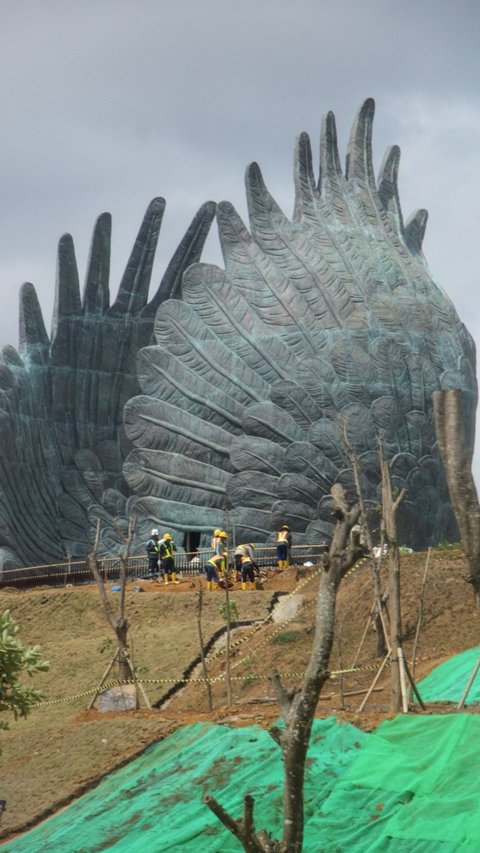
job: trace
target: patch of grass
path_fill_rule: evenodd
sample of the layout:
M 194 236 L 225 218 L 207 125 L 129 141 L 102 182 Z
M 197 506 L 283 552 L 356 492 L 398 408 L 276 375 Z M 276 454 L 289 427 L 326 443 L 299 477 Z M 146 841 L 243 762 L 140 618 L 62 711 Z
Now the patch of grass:
M 461 542 L 452 542 L 444 541 L 439 543 L 435 546 L 435 550 L 441 551 L 461 550 L 463 547 Z
M 298 641 L 301 635 L 299 631 L 293 630 L 282 632 L 276 635 L 272 638 L 272 642 L 281 645 L 286 645 L 294 643 Z

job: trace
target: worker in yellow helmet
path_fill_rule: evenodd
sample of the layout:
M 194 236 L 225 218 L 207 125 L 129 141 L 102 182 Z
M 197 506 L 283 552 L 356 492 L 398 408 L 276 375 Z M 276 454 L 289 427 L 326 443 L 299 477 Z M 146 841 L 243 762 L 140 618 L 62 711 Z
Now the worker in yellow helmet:
M 277 533 L 277 555 L 278 571 L 283 571 L 289 568 L 289 562 L 290 550 L 292 546 L 292 535 L 289 529 L 288 525 L 284 524 Z
M 206 562 L 205 570 L 207 582 L 207 590 L 211 591 L 219 588 L 219 569 L 220 563 L 223 563 L 223 555 L 214 555 Z
M 164 583 L 168 584 L 169 582 L 178 583 L 175 571 L 175 564 L 174 551 L 176 551 L 176 547 L 171 535 L 168 533 L 164 533 L 162 538 L 159 543 L 160 549 L 161 565 L 161 569 L 164 579 Z
M 217 554 L 217 548 L 219 541 L 219 534 L 222 532 L 220 528 L 216 528 L 215 530 L 214 528 L 213 534 L 211 540 L 211 548 L 215 554 L 216 552 Z
M 217 565 L 218 571 L 222 577 L 225 573 L 228 563 L 228 550 L 227 541 L 228 537 L 226 532 L 221 529 L 214 531 L 217 535 L 215 538 L 215 555 L 222 559 L 218 561 Z
M 254 561 L 254 557 L 253 553 L 254 547 L 254 543 L 249 543 L 239 547 L 243 550 L 240 556 L 241 568 L 242 590 L 247 590 L 250 583 L 250 589 L 256 589 L 254 570 L 255 569 L 259 570 Z

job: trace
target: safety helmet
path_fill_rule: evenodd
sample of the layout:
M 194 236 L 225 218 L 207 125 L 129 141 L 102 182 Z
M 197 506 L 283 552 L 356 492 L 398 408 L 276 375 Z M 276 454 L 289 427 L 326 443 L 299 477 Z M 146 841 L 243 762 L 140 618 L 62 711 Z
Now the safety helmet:
M 171 540 L 172 538 L 172 537 L 169 533 L 165 533 L 164 535 L 163 533 L 163 539 L 166 540 Z
M 226 539 L 228 538 L 228 534 L 225 531 L 221 530 L 217 534 L 219 538 L 223 538 Z
M 255 548 L 255 544 L 253 543 L 249 543 L 249 547 L 253 550 Z
M 221 534 L 222 531 L 220 529 L 216 529 L 213 531 L 213 535 L 217 537 Z
M 158 537 L 159 533 L 158 529 L 154 528 L 156 529 L 152 529 L 151 534 L 153 536 L 157 535 Z
M 288 524 L 287 526 L 286 524 L 281 527 L 281 530 L 289 530 Z

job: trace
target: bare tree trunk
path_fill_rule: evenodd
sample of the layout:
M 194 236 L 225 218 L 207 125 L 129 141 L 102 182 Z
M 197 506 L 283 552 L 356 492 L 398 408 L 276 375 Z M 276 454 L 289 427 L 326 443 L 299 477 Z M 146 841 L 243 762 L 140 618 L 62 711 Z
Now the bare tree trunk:
M 396 713 L 402 709 L 402 697 L 400 677 L 400 666 L 398 658 L 397 649 L 402 646 L 400 567 L 399 549 L 397 538 L 396 511 L 406 496 L 407 492 L 404 488 L 395 499 L 393 498 L 389 466 L 384 457 L 382 444 L 380 438 L 378 441 L 382 482 L 382 504 L 385 527 L 387 550 L 387 561 L 389 573 L 390 632 L 390 647 L 392 651 L 391 664 L 391 710 Z
M 461 390 L 451 389 L 444 391 L 437 391 L 432 394 L 434 404 L 436 435 L 446 474 L 451 501 L 469 565 L 470 575 L 477 611 L 480 616 L 480 507 L 471 469 L 473 448 L 467 445 L 464 426 L 466 405 L 465 395 Z
M 197 626 L 203 675 L 205 681 L 207 696 L 207 705 L 209 713 L 213 710 L 211 684 L 208 680 L 208 675 L 205 658 L 203 637 L 201 620 L 203 600 L 203 588 L 201 579 L 199 579 L 198 584 Z
M 365 553 L 363 548 L 351 540 L 350 533 L 360 514 L 360 505 L 349 507 L 342 487 L 337 483 L 331 489 L 337 521 L 329 551 L 322 559 L 324 570 L 321 575 L 316 615 L 316 626 L 311 655 L 301 689 L 289 691 L 281 683 L 278 673 L 271 672 L 271 680 L 285 723 L 285 729 L 272 729 L 270 733 L 281 747 L 284 767 L 284 812 L 282 841 L 275 841 L 264 832 L 255 834 L 254 828 L 248 842 L 235 831 L 243 822 L 233 820 L 211 796 L 205 802 L 219 818 L 239 839 L 248 853 L 299 853 L 302 849 L 304 825 L 304 777 L 306 756 L 315 712 L 323 685 L 329 678 L 328 666 L 334 638 L 336 597 L 339 584 L 347 572 Z M 253 828 L 253 803 L 249 826 Z
M 381 546 L 378 562 L 373 555 L 373 541 L 369 523 L 364 503 L 360 479 L 360 465 L 356 452 L 349 442 L 347 430 L 347 422 L 345 418 L 343 426 L 344 439 L 349 459 L 352 466 L 358 502 L 360 507 L 360 521 L 363 528 L 370 557 L 370 563 L 374 601 L 376 610 L 375 617 L 375 625 L 377 641 L 376 657 L 384 657 L 386 652 L 386 637 L 384 629 L 384 622 L 382 610 L 383 604 L 380 586 L 380 567 L 382 559 L 383 549 Z
M 317 626 L 313 643 L 313 649 L 300 695 L 290 698 L 284 693 L 279 681 L 273 682 L 286 725 L 285 731 L 281 738 L 281 744 L 284 766 L 284 810 L 282 848 L 289 853 L 298 853 L 302 850 L 304 821 L 304 779 L 305 763 L 314 715 L 322 687 L 329 677 L 328 664 L 333 643 L 337 586 L 337 580 L 327 569 L 321 576 L 317 613 Z
M 128 655 L 128 623 L 125 614 L 126 563 L 134 534 L 135 520 L 131 520 L 125 550 L 120 559 L 121 568 L 120 575 L 121 587 L 120 592 L 119 613 L 115 615 L 106 593 L 104 580 L 99 567 L 97 557 L 98 544 L 100 531 L 100 521 L 98 519 L 94 544 L 87 558 L 88 565 L 96 581 L 106 618 L 116 636 L 119 652 L 118 656 L 119 666 L 119 678 L 125 682 L 135 677 Z

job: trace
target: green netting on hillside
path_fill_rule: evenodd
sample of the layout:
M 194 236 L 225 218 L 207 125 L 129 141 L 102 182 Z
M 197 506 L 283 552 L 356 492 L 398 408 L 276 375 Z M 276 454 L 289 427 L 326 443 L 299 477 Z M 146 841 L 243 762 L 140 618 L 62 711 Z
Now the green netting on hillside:
M 480 718 L 466 713 L 437 716 L 400 716 L 382 726 L 370 736 L 332 719 L 315 722 L 307 769 L 304 853 L 476 853 L 480 848 L 480 759 L 478 753 Z M 43 825 L 4 847 L 6 853 L 98 853 L 103 850 L 128 853 L 191 853 L 239 853 L 241 846 L 215 819 L 201 801 L 206 793 L 214 794 L 234 816 L 241 816 L 243 792 L 250 791 L 256 798 L 256 827 L 265 827 L 278 836 L 281 825 L 282 773 L 278 749 L 266 732 L 256 727 L 236 729 L 199 723 L 179 731 L 103 781 L 97 788 Z
M 477 661 L 480 656 L 480 647 L 475 647 L 453 657 L 437 668 L 418 684 L 418 690 L 424 702 L 445 701 L 458 702 L 462 696 Z M 480 703 L 480 671 L 476 677 L 469 692 L 466 704 Z
M 477 745 L 480 734 L 480 719 L 471 715 L 457 714 L 426 717 L 401 716 L 382 725 L 368 740 L 352 765 L 335 787 L 315 820 L 319 838 L 328 839 L 318 850 L 337 851 L 408 853 L 471 853 L 480 849 L 480 762 Z
M 207 724 L 196 724 L 184 728 L 149 749 L 140 757 L 105 779 L 100 785 L 59 814 L 4 847 L 10 853 L 94 853 L 104 850 L 126 853 L 155 853 L 197 851 L 201 853 L 238 853 L 242 848 L 236 840 L 216 819 L 202 802 L 203 795 L 212 794 L 237 818 L 242 814 L 244 793 L 251 792 L 256 800 L 256 826 L 280 834 L 282 819 L 282 767 L 279 748 L 265 731 L 257 727 L 237 729 Z M 306 820 L 316 814 L 337 780 L 349 766 L 368 736 L 350 725 L 338 724 L 334 718 L 315 721 L 309 753 L 306 784 Z M 314 843 L 312 853 L 320 848 Z

